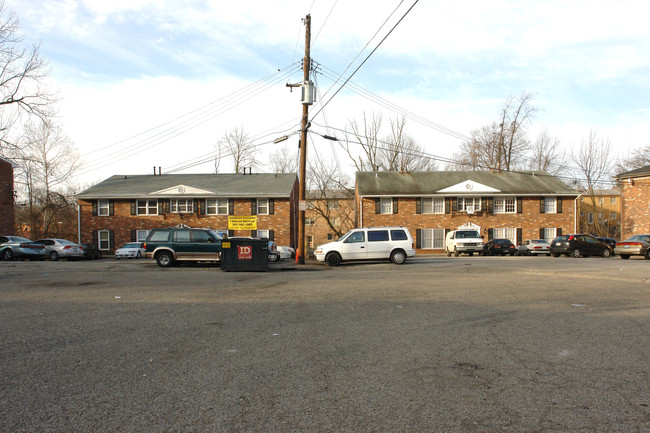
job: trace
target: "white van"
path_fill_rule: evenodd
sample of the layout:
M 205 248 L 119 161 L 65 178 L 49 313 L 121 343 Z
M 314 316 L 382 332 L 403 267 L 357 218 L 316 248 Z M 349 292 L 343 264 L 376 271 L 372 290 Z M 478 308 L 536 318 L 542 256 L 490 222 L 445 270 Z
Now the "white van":
M 414 242 L 408 229 L 404 227 L 377 227 L 373 228 L 362 228 L 354 229 L 344 235 L 337 241 L 318 246 L 315 251 L 315 255 L 318 261 L 324 261 L 331 266 L 336 266 L 343 261 L 354 260 L 366 260 L 389 259 L 396 264 L 403 264 L 407 257 L 412 257 L 416 254 Z
M 466 253 L 471 256 L 476 252 L 477 253 L 482 254 L 484 246 L 482 237 L 478 231 L 474 229 L 460 229 L 458 230 L 450 231 L 447 235 L 445 248 L 447 256 L 451 256 L 453 254 L 457 257 L 461 253 Z

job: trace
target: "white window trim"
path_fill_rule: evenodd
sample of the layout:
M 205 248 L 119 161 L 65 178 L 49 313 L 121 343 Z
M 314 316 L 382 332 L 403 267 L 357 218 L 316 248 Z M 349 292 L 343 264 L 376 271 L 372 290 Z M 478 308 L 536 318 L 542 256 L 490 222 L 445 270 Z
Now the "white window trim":
M 510 240 L 513 244 L 517 245 L 517 228 L 493 228 L 493 239 L 506 239 Z
M 136 215 L 158 215 L 158 200 L 143 199 L 140 199 L 136 200 Z M 141 208 L 140 206 L 140 202 L 144 202 L 144 213 L 139 212 Z M 155 213 L 151 212 L 152 213 L 149 212 L 150 208 L 151 208 L 155 209 Z M 152 206 L 151 203 L 155 203 L 155 206 Z
M 135 230 L 136 232 L 136 241 L 139 242 L 144 242 L 146 239 L 150 231 L 151 230 Z M 143 236 L 140 236 L 141 233 L 143 233 Z
M 97 236 L 98 245 L 98 249 L 104 251 L 110 250 L 111 245 L 110 244 L 110 231 L 108 230 L 99 230 Z M 106 247 L 102 247 L 102 242 L 106 242 Z M 107 237 L 104 239 L 102 239 L 102 235 L 104 235 Z
M 445 237 L 445 229 L 441 228 L 433 228 L 429 229 L 421 229 L 420 233 L 422 237 L 421 242 L 421 249 L 444 249 Z
M 110 216 L 110 201 L 108 200 L 99 200 L 97 204 L 97 215 L 100 216 Z
M 170 213 L 188 214 L 194 212 L 194 199 L 170 199 Z M 179 202 L 185 202 L 184 204 L 185 210 L 179 210 Z
M 458 212 L 467 212 L 467 201 L 472 198 L 473 202 L 474 212 L 478 212 L 481 211 L 481 201 L 482 203 L 481 197 L 467 197 L 461 196 L 463 197 L 457 197 L 457 206 Z
M 547 242 L 551 243 L 553 239 L 557 236 L 557 228 L 543 228 L 544 238 Z
M 383 197 L 381 198 L 380 199 L 380 214 L 392 214 L 393 212 L 393 201 L 392 197 Z
M 269 215 L 269 199 L 267 198 L 258 198 L 256 204 L 256 211 L 257 215 Z M 261 212 L 263 211 L 259 210 L 265 207 L 267 211 Z M 265 206 L 260 203 L 266 202 Z
M 445 197 L 421 197 L 421 214 L 445 214 Z M 424 204 L 427 203 L 427 205 Z
M 228 199 L 218 199 L 213 198 L 205 200 L 205 207 L 204 211 L 206 215 L 228 215 L 229 208 Z M 212 207 L 213 211 L 209 211 Z
M 545 213 L 549 213 L 552 214 L 557 213 L 557 197 L 545 197 L 544 200 L 544 205 Z M 551 202 L 552 200 L 552 204 L 551 206 Z
M 517 213 L 517 201 L 516 197 L 494 197 L 493 202 L 493 213 L 498 214 L 513 214 Z M 511 206 L 512 210 L 508 210 L 508 206 Z
M 259 230 L 258 228 L 257 233 L 257 237 L 260 238 L 269 238 L 270 232 L 270 230 Z

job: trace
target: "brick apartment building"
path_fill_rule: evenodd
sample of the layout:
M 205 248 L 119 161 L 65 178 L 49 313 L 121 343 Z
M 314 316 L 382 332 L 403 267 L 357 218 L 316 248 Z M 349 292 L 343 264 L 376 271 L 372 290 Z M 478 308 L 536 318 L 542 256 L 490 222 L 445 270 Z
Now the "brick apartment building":
M 623 240 L 637 234 L 646 234 L 650 233 L 650 165 L 642 168 L 626 172 L 614 177 L 621 182 L 622 192 L 622 202 L 621 206 L 622 220 L 622 230 L 621 237 Z
M 76 195 L 79 211 L 79 237 L 81 243 L 95 243 L 102 251 L 110 252 L 129 241 L 143 241 L 151 229 L 182 225 L 209 228 L 234 236 L 251 236 L 268 237 L 281 245 L 294 245 L 297 238 L 298 181 L 295 174 L 169 174 L 165 175 L 119 175 L 113 176 Z M 229 229 L 236 216 L 243 217 L 246 225 L 255 222 L 255 230 Z
M 594 190 L 594 202 L 588 194 L 581 195 L 579 201 L 579 231 L 583 233 L 589 233 L 596 236 L 611 237 L 620 240 L 621 230 L 621 209 L 622 195 L 620 190 L 616 189 Z
M 0 234 L 9 235 L 14 235 L 15 231 L 15 216 L 14 183 L 14 164 L 8 160 L 0 157 Z
M 416 249 L 421 253 L 444 251 L 444 240 L 447 232 L 468 225 L 478 228 L 486 241 L 492 238 L 507 238 L 517 245 L 526 239 L 543 239 L 550 240 L 562 233 L 571 233 L 577 231 L 576 203 L 579 192 L 544 172 L 437 171 L 410 173 L 388 172 L 361 172 L 356 175 L 355 221 L 356 227 L 388 226 L 404 226 L 408 228 L 416 241 Z

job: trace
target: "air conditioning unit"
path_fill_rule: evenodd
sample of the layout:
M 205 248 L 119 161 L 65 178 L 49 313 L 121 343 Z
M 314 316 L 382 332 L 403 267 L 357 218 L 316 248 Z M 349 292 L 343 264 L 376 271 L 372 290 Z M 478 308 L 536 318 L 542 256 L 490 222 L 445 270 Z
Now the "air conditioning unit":
M 466 210 L 467 214 L 474 214 L 475 210 L 475 207 L 472 205 L 468 205 L 467 207 L 466 205 Z

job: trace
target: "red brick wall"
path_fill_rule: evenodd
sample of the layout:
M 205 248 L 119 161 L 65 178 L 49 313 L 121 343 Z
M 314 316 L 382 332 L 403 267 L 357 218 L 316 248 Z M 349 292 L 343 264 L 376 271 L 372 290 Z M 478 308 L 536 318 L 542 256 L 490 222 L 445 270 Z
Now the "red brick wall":
M 646 178 L 641 178 L 623 182 L 622 199 L 622 240 L 626 239 L 635 234 L 645 234 L 650 233 L 650 177 Z
M 473 215 L 469 215 L 464 212 L 454 212 L 447 214 L 416 214 L 416 197 L 400 198 L 398 202 L 398 214 L 375 214 L 375 198 L 363 198 L 362 227 L 393 226 L 403 226 L 408 228 L 415 241 L 416 239 L 416 229 L 423 229 L 441 228 L 453 230 L 466 223 L 470 223 L 480 226 L 485 240 L 488 240 L 487 229 L 496 228 L 522 228 L 522 240 L 539 238 L 541 228 L 561 228 L 563 233 L 573 233 L 575 229 L 575 198 L 562 198 L 562 213 L 540 213 L 540 197 L 522 198 L 522 214 L 489 214 L 483 210 Z M 418 253 L 442 252 L 442 250 L 418 250 Z
M 4 160 L 0 159 L 0 234 L 9 235 L 14 235 L 15 231 L 14 182 L 14 177 L 13 168 L 11 164 Z
M 196 228 L 209 228 L 217 230 L 228 230 L 228 215 L 207 215 L 168 213 L 164 215 L 131 215 L 131 206 L 132 200 L 114 200 L 114 211 L 112 216 L 92 216 L 93 201 L 78 200 L 81 218 L 81 237 L 82 243 L 93 243 L 93 232 L 100 230 L 114 230 L 114 241 L 113 250 L 131 241 L 131 230 L 149 230 L 175 226 L 181 224 Z M 276 199 L 274 201 L 274 215 L 258 215 L 257 226 L 259 230 L 274 230 L 274 240 L 279 245 L 292 245 L 295 237 L 291 209 L 294 205 L 291 199 Z M 251 199 L 234 199 L 234 215 L 245 216 L 251 216 Z M 235 231 L 234 236 L 250 236 L 250 231 Z

